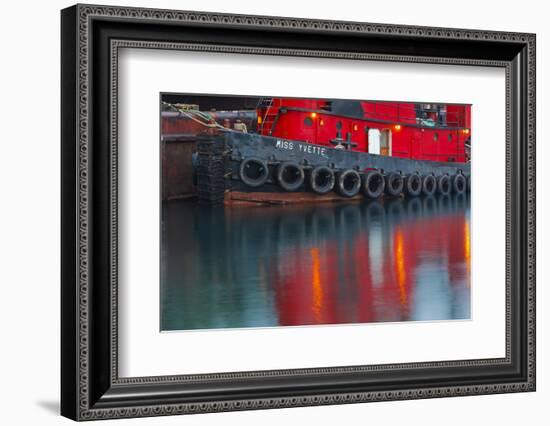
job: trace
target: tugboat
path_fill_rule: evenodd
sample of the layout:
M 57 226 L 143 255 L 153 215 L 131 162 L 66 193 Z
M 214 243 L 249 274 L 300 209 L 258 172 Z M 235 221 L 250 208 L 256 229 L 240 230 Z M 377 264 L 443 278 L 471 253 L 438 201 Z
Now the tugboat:
M 256 121 L 251 129 L 239 119 L 230 120 L 231 114 L 220 112 L 211 114 L 191 109 L 179 112 L 207 129 L 197 136 L 197 150 L 193 162 L 196 172 L 198 197 L 201 202 L 220 203 L 232 199 L 266 202 L 272 201 L 284 203 L 294 200 L 329 200 L 365 197 L 375 199 L 384 196 L 396 197 L 401 196 L 416 197 L 422 195 L 464 193 L 470 189 L 470 178 L 471 104 L 422 103 L 326 99 L 262 98 L 255 109 Z

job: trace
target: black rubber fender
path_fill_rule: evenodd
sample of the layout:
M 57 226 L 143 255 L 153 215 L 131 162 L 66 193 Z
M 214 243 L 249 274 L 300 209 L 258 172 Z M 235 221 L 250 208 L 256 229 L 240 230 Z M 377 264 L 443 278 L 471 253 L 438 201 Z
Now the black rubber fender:
M 293 161 L 285 161 L 280 164 L 277 168 L 276 177 L 279 184 L 283 189 L 289 192 L 295 191 L 303 185 L 305 178 L 304 170 L 299 164 Z
M 436 192 L 437 188 L 437 183 L 436 178 L 432 175 L 427 175 L 422 177 L 422 191 L 421 189 L 422 194 L 427 196 L 431 196 Z
M 451 192 L 452 188 L 451 178 L 447 175 L 442 175 L 437 178 L 437 192 L 442 195 L 447 195 Z
M 379 171 L 373 170 L 369 170 L 363 177 L 361 186 L 363 194 L 367 197 L 372 199 L 376 199 L 380 197 L 383 193 L 385 188 L 385 180 L 383 175 Z
M 345 169 L 337 174 L 336 184 L 336 188 L 339 194 L 343 196 L 351 198 L 358 194 L 361 187 L 361 177 L 357 171 L 352 169 Z
M 407 176 L 405 180 L 404 187 L 405 193 L 409 196 L 413 197 L 417 197 L 422 191 L 422 181 L 421 177 L 417 174 L 412 174 Z
M 404 185 L 404 181 L 402 175 L 393 171 L 385 176 L 385 190 L 388 195 L 393 196 L 399 196 L 403 190 Z
M 457 173 L 459 174 L 454 175 L 452 179 L 452 188 L 454 193 L 460 194 L 464 193 L 466 191 L 467 185 L 466 179 L 463 174 Z
M 334 171 L 330 168 L 326 166 L 317 166 L 310 171 L 309 178 L 309 184 L 312 191 L 318 194 L 325 194 L 329 192 L 334 188 L 335 182 L 335 176 Z
M 243 183 L 251 187 L 259 187 L 263 185 L 267 180 L 269 175 L 269 171 L 267 163 L 263 160 L 258 158 L 253 157 L 249 157 L 242 161 L 240 165 L 239 172 L 239 177 Z

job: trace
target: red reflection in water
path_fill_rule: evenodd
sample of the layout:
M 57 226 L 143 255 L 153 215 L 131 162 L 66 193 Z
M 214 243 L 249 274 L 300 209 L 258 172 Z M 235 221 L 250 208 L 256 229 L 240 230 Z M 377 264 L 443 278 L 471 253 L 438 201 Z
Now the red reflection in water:
M 233 209 L 211 209 L 187 203 L 171 203 L 164 206 L 161 302 L 161 330 L 172 330 L 253 327 L 459 319 L 470 318 L 470 251 L 469 199 L 465 197 L 443 197 L 305 206 L 281 206 Z
M 464 211 L 439 213 L 421 216 L 408 220 L 381 222 L 378 230 L 366 227 L 360 233 L 348 235 L 346 240 L 334 239 L 313 247 L 296 247 L 289 250 L 284 274 L 270 273 L 272 280 L 271 285 L 275 290 L 276 306 L 280 325 L 330 324 L 410 320 L 415 300 L 414 292 L 417 281 L 427 278 L 417 276 L 417 270 L 424 265 L 428 265 L 436 288 L 442 281 L 452 286 L 469 285 L 470 257 L 470 243 L 469 222 Z M 370 235 L 377 232 L 382 233 L 383 237 L 378 255 L 371 254 L 371 245 L 377 245 L 377 237 Z M 271 265 L 275 269 L 281 266 Z

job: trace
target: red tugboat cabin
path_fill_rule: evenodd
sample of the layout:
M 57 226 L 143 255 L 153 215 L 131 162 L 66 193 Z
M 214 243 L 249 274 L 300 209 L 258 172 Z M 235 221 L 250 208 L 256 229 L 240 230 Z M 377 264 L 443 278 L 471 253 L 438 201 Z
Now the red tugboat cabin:
M 469 152 L 471 133 L 471 105 L 465 104 L 422 103 L 404 102 L 337 100 L 286 98 L 263 98 L 258 108 L 258 133 L 267 136 L 303 141 L 309 143 L 381 155 L 420 160 L 464 163 L 469 162 Z

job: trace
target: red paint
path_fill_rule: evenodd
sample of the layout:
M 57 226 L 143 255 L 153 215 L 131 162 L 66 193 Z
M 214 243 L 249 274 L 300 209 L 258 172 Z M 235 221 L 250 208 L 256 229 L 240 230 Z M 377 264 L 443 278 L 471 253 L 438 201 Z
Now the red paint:
M 258 116 L 261 121 L 258 130 L 260 134 L 334 147 L 332 142 L 339 134 L 344 141 L 349 137 L 354 144 L 353 151 L 368 152 L 368 128 L 391 132 L 391 155 L 402 158 L 448 162 L 468 162 L 465 145 L 471 138 L 471 105 L 455 104 L 419 104 L 402 102 L 350 101 L 339 101 L 355 105 L 356 118 L 334 109 L 334 103 L 320 99 L 273 98 L 271 105 L 258 108 Z M 436 123 L 438 127 L 428 126 L 429 119 Z M 342 124 L 339 132 L 337 127 L 338 123 Z

